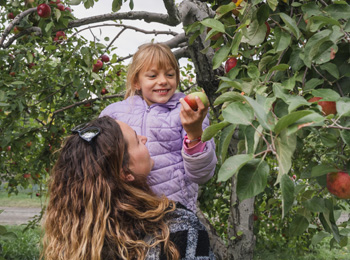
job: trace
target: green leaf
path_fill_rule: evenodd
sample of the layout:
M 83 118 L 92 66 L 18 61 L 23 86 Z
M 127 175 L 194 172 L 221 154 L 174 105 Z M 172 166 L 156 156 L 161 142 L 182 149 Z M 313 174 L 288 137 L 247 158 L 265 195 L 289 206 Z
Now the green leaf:
M 324 80 L 315 78 L 313 78 L 309 80 L 305 83 L 305 87 L 304 90 L 306 91 L 311 90 L 324 83 Z
M 232 55 L 238 55 L 239 48 L 243 35 L 240 30 L 239 32 L 235 33 L 234 37 L 232 41 L 231 47 L 231 51 Z M 231 69 L 230 73 L 232 71 Z
M 334 90 L 325 88 L 326 89 L 318 89 L 312 90 L 312 95 L 316 97 L 322 97 L 323 100 L 321 101 L 338 101 L 340 97 L 340 95 L 335 91 Z
M 123 3 L 123 1 L 121 0 L 113 0 L 112 5 L 112 11 L 115 12 L 119 11 Z
M 337 65 L 329 62 L 324 64 L 323 64 L 319 67 L 323 70 L 325 70 L 334 77 L 334 78 L 339 79 L 339 71 Z
M 284 218 L 288 212 L 289 212 L 293 205 L 294 199 L 294 184 L 293 182 L 287 174 L 284 174 L 281 179 L 281 183 L 282 201 L 282 218 Z
M 222 165 L 218 173 L 218 178 L 217 182 L 226 181 L 239 171 L 247 162 L 253 159 L 253 154 L 240 154 L 228 158 L 225 161 Z
M 215 10 L 216 14 L 215 18 L 218 19 L 222 18 L 226 13 L 230 12 L 237 7 L 236 6 L 233 2 L 230 2 L 230 3 L 226 5 L 222 5 L 220 6 Z
M 311 242 L 312 245 L 316 245 L 321 242 L 324 238 L 329 237 L 330 237 L 330 234 L 329 233 L 324 231 L 321 231 L 317 233 L 312 237 Z
M 334 134 L 328 133 L 321 133 L 320 136 L 322 142 L 326 147 L 330 147 L 331 148 L 337 146 L 338 142 L 338 140 L 337 136 L 332 135 Z
M 341 117 L 345 116 L 348 117 L 350 116 L 350 101 L 348 100 L 341 100 L 343 99 L 339 100 L 336 103 L 337 114 Z
M 347 4 L 333 4 L 329 5 L 323 10 L 328 13 L 330 17 L 331 17 L 338 20 L 340 19 L 344 19 L 348 20 L 348 19 L 350 16 L 350 6 Z
M 239 171 L 237 178 L 237 195 L 240 201 L 242 201 L 245 199 L 253 197 L 264 191 L 267 184 L 267 179 L 269 172 L 269 168 L 268 163 L 259 159 L 253 159 L 244 165 Z
M 283 175 L 286 175 L 289 171 L 291 167 L 292 163 L 292 157 L 296 148 L 296 136 L 295 134 L 287 135 L 286 131 L 283 131 L 276 139 L 275 143 L 276 149 L 276 155 L 278 163 L 278 167 L 279 172 L 278 174 L 276 183 L 280 182 Z
M 326 174 L 332 172 L 336 172 L 339 170 L 329 165 L 320 164 L 312 168 L 311 173 L 311 177 L 318 177 Z
M 240 42 L 247 43 L 252 46 L 255 46 L 261 44 L 265 39 L 267 28 L 265 24 L 264 23 L 260 25 L 259 24 L 257 20 L 253 20 L 249 25 L 249 27 L 243 27 L 242 30 L 243 36 Z
M 249 77 L 253 79 L 259 78 L 260 77 L 260 73 L 258 69 L 255 65 L 251 63 L 251 64 L 248 65 L 248 67 L 247 72 Z
M 245 98 L 247 101 L 252 107 L 259 122 L 266 130 L 271 130 L 273 127 L 273 122 L 270 122 L 266 113 L 265 112 L 264 107 L 262 106 L 252 98 L 246 96 Z
M 279 52 L 284 50 L 289 46 L 291 42 L 291 38 L 290 34 L 285 31 L 282 30 L 278 27 L 277 26 L 274 30 L 274 34 L 276 39 L 274 46 L 276 52 Z
M 231 49 L 230 46 L 224 45 L 226 46 L 221 47 L 214 55 L 213 60 L 213 69 L 215 69 L 219 68 L 226 59 L 229 54 Z
M 130 10 L 133 10 L 134 8 L 134 4 L 133 0 L 130 0 L 129 5 Z
M 276 134 L 279 134 L 280 132 L 288 127 L 294 123 L 298 120 L 314 112 L 310 110 L 303 110 L 299 111 L 293 112 L 287 115 L 282 117 L 277 123 L 274 130 Z
M 287 27 L 293 34 L 296 38 L 297 39 L 301 38 L 300 37 L 300 32 L 298 27 L 296 21 L 286 14 L 284 13 L 279 13 L 280 16 L 283 21 L 286 25 Z
M 311 68 L 311 64 L 316 56 L 317 55 L 318 55 L 320 50 L 320 46 L 326 41 L 329 41 L 329 37 L 332 32 L 331 30 L 327 29 L 319 32 L 313 35 L 308 41 L 305 46 L 304 53 L 304 59 L 305 65 Z
M 214 106 L 217 106 L 225 102 L 245 101 L 245 99 L 240 93 L 234 92 L 225 92 L 217 98 L 214 102 Z
M 216 31 L 220 32 L 225 33 L 225 26 L 219 21 L 215 19 L 209 18 L 202 20 L 201 23 L 202 24 L 207 27 L 211 28 Z
M 303 202 L 302 203 L 305 208 L 312 212 L 325 212 L 326 210 L 325 202 L 323 198 L 314 197 L 310 199 Z
M 254 119 L 254 113 L 252 109 L 248 104 L 244 104 L 241 102 L 236 102 L 229 104 L 222 112 L 222 114 L 225 120 L 233 124 L 237 124 L 250 125 L 251 123 Z
M 78 5 L 83 1 L 81 0 L 71 0 L 67 2 L 69 3 L 67 4 L 72 5 Z
M 271 10 L 275 11 L 277 7 L 278 4 L 278 0 L 267 0 L 267 2 L 269 6 L 271 9 Z
M 346 145 L 350 146 L 350 130 L 342 130 L 341 132 L 340 130 L 340 135 L 342 139 Z
M 303 216 L 298 214 L 297 215 L 293 217 L 293 220 L 291 224 L 290 223 L 289 234 L 292 236 L 298 236 L 302 235 L 307 228 L 308 228 L 309 224 L 308 220 Z
M 234 134 L 236 127 L 236 126 L 231 124 L 223 129 L 221 133 L 218 148 L 218 155 L 220 163 L 221 164 L 225 161 L 227 156 L 228 148 L 231 142 L 232 136 Z
M 283 71 L 287 70 L 290 66 L 287 64 L 281 64 L 274 66 L 269 70 L 269 74 L 270 73 L 274 71 Z
M 231 123 L 227 122 L 224 121 L 216 124 L 213 124 L 209 126 L 203 131 L 202 138 L 201 138 L 203 142 L 207 141 L 214 137 L 219 131 L 230 124 Z

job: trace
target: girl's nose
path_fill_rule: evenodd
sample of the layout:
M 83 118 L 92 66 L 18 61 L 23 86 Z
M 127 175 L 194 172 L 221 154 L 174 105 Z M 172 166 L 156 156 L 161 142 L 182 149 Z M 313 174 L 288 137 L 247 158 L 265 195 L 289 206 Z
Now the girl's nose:
M 140 141 L 144 144 L 146 144 L 147 141 L 147 137 L 146 136 L 142 136 L 140 135 L 138 136 Z
M 158 80 L 158 84 L 165 84 L 167 82 L 166 77 L 165 75 L 159 75 Z

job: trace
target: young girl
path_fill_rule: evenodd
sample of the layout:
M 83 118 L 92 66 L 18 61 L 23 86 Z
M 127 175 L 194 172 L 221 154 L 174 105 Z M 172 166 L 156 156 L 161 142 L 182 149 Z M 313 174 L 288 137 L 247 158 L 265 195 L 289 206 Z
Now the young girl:
M 108 106 L 101 112 L 100 116 L 106 115 L 129 124 L 139 135 L 147 136 L 148 140 L 147 146 L 155 163 L 153 169 L 148 178 L 148 183 L 156 194 L 160 195 L 164 194 L 169 198 L 182 204 L 195 212 L 198 190 L 198 185 L 207 182 L 213 175 L 216 164 L 215 145 L 213 140 L 206 142 L 201 142 L 200 138 L 204 129 L 209 125 L 206 108 L 199 98 L 197 98 L 198 110 L 194 112 L 183 99 L 186 96 L 182 93 L 175 93 L 180 79 L 180 74 L 177 60 L 168 46 L 160 43 L 150 43 L 141 46 L 134 55 L 127 74 L 126 93 L 124 101 L 114 103 Z
M 66 139 L 50 177 L 49 194 L 49 202 L 45 213 L 44 224 L 43 250 L 41 259 L 50 260 L 92 260 L 141 259 L 156 260 L 167 259 L 171 260 L 182 259 L 189 259 L 214 260 L 215 256 L 210 249 L 208 233 L 193 212 L 183 208 L 164 196 L 160 197 L 155 195 L 147 184 L 146 178 L 153 166 L 153 162 L 145 145 L 147 138 L 143 136 L 137 136 L 134 130 L 126 124 L 107 117 L 102 117 L 72 130 L 72 135 Z

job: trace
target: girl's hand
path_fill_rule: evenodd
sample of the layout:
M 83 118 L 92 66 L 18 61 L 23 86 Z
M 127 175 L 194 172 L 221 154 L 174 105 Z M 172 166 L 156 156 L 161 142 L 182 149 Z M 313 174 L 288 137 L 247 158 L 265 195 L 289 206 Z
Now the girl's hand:
M 180 117 L 183 127 L 187 134 L 189 140 L 193 140 L 201 136 L 203 131 L 202 128 L 202 123 L 206 116 L 208 111 L 208 107 L 205 107 L 205 106 L 199 97 L 195 97 L 198 107 L 197 111 L 192 110 L 191 108 L 183 98 L 179 100 L 182 106 L 181 105 Z

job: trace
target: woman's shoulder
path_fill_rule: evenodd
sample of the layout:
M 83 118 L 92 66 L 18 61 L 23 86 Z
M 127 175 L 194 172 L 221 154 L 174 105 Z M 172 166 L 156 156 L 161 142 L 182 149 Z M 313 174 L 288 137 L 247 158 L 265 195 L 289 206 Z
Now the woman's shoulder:
M 209 236 L 203 224 L 199 220 L 195 213 L 177 202 L 177 208 L 173 213 L 169 223 L 170 235 L 170 239 L 177 247 L 180 253 L 182 259 L 215 259 L 214 255 L 210 248 Z

